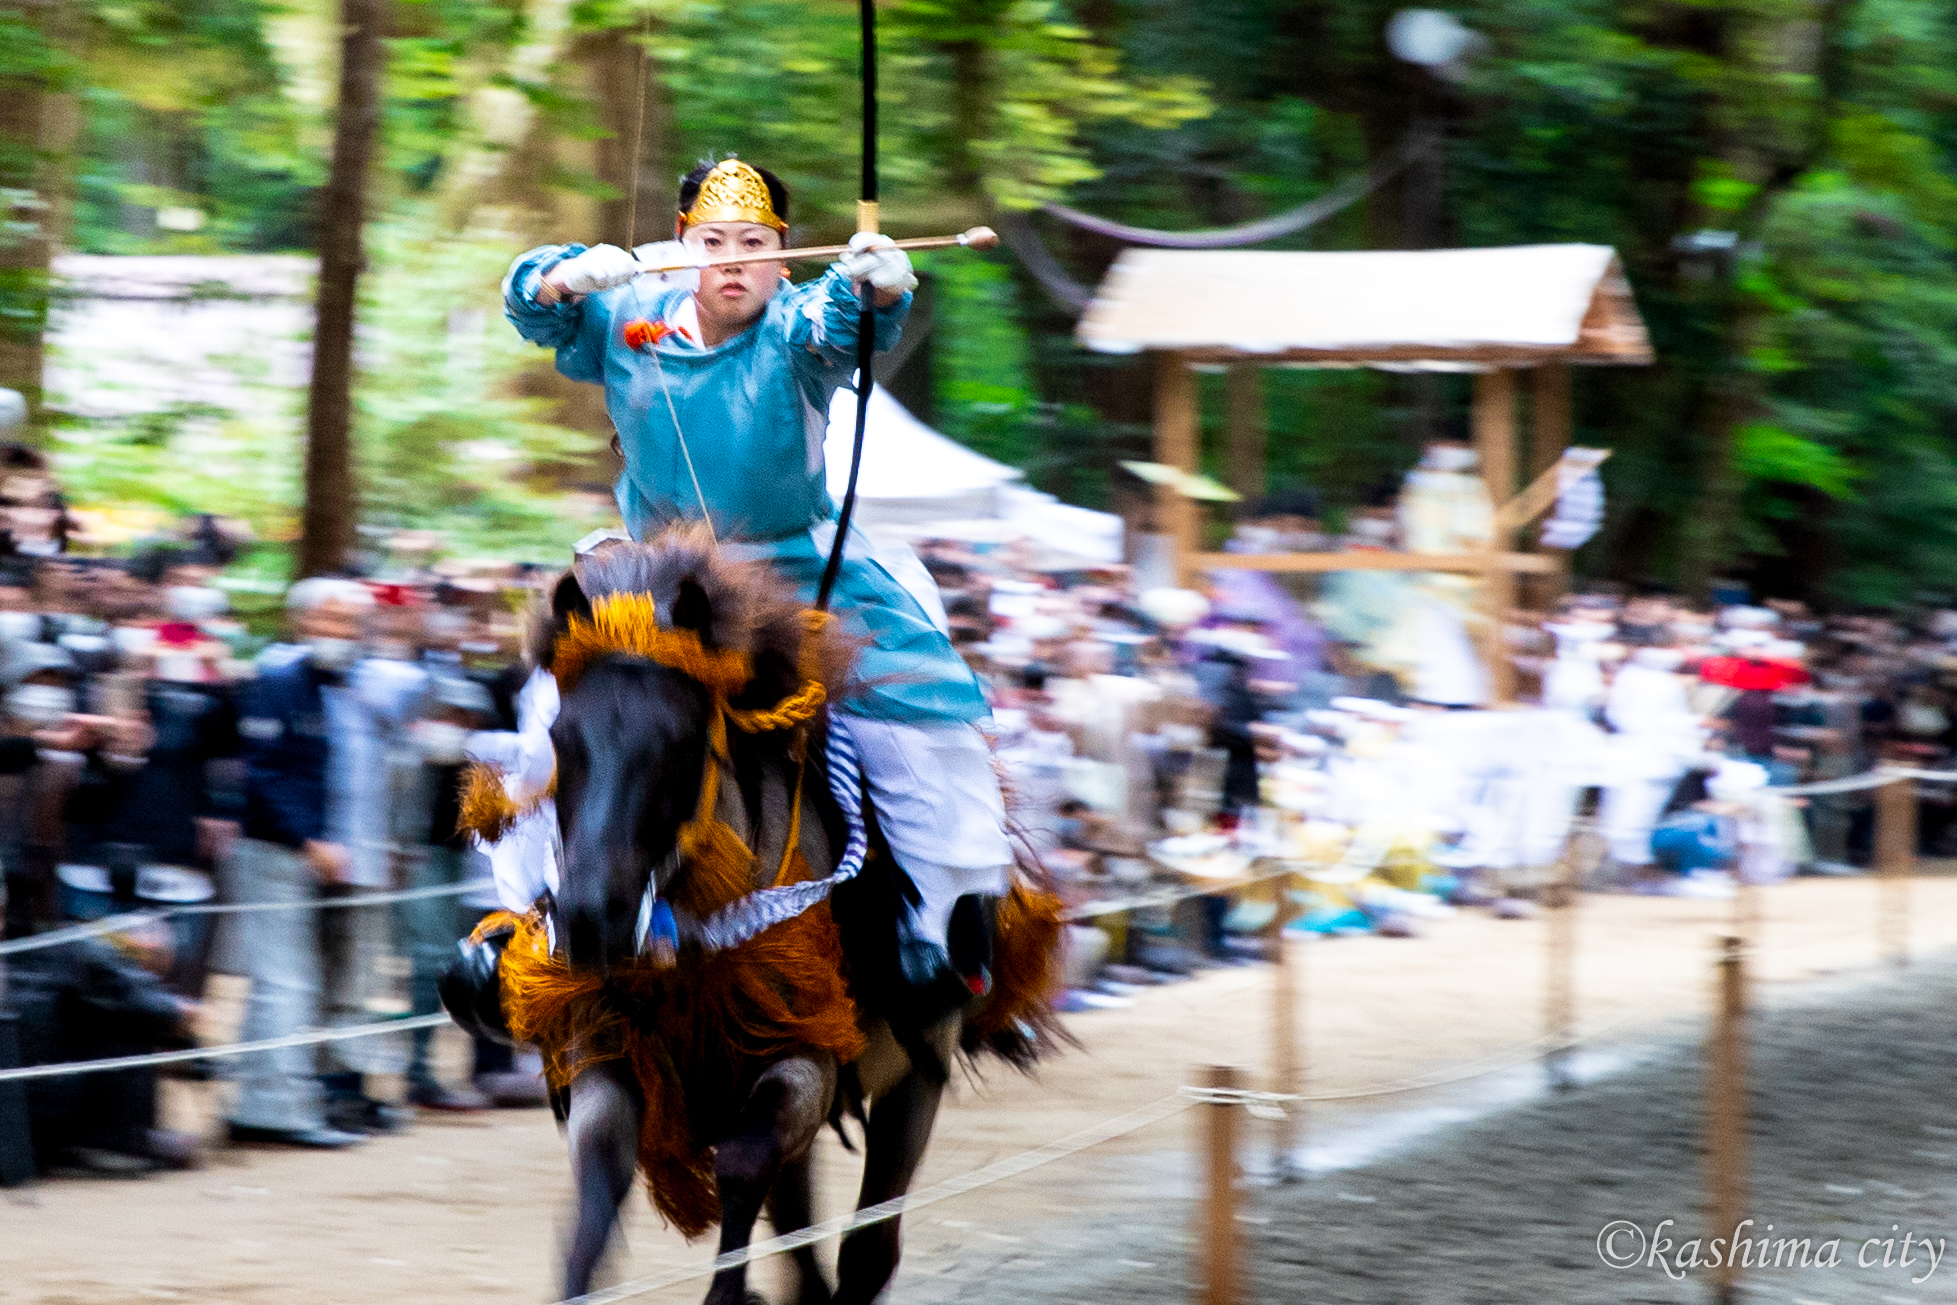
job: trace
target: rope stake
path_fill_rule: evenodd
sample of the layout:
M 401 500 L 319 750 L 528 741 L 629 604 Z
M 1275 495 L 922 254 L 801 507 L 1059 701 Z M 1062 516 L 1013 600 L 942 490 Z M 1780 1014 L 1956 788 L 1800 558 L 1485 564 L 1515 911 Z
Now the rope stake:
M 1287 1116 L 1280 1104 L 1305 1100 L 1301 1094 L 1209 1086 L 1183 1086 L 1179 1091 L 1179 1095 L 1193 1104 L 1241 1106 L 1253 1117 L 1265 1120 L 1281 1120 Z

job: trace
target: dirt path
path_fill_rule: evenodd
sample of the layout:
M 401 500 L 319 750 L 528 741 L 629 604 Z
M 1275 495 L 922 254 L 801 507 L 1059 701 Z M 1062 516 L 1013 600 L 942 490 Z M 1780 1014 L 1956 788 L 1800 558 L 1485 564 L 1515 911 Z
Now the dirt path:
M 561 1141 L 545 1113 L 424 1119 L 412 1133 L 334 1156 L 225 1148 L 202 1171 L 127 1183 L 52 1181 L 0 1201 L 0 1279 L 6 1300 L 49 1305 L 151 1299 L 303 1305 L 409 1301 L 434 1305 L 548 1301 L 567 1179 Z M 1192 1117 L 1184 1113 L 1077 1156 L 914 1214 L 907 1222 L 907 1257 L 897 1301 L 1182 1299 Z M 1545 926 L 1462 913 L 1414 941 L 1366 938 L 1293 945 L 1313 1093 L 1346 1093 L 1469 1069 L 1526 1064 L 1540 1030 Z M 1030 1080 L 1002 1074 L 962 1088 L 942 1119 L 921 1183 L 963 1173 L 1172 1095 L 1199 1063 L 1237 1063 L 1261 1074 L 1268 1061 L 1270 970 L 1245 966 L 1140 994 L 1132 1007 L 1071 1018 L 1084 1047 Z M 1712 937 L 1731 926 L 1731 904 L 1596 896 L 1583 904 L 1578 1008 L 1601 1056 L 1686 1032 L 1704 1004 Z M 1295 1296 L 1273 1277 L 1262 1300 L 1427 1299 L 1378 1264 L 1324 1260 L 1324 1246 L 1383 1249 L 1360 1234 L 1373 1225 L 1430 1249 L 1428 1260 L 1401 1259 L 1423 1273 L 1479 1255 L 1491 1282 L 1537 1253 L 1595 1264 L 1594 1252 L 1568 1237 L 1511 1248 L 1450 1249 L 1423 1212 L 1442 1193 L 1404 1199 L 1427 1161 L 1399 1160 L 1411 1173 L 1358 1191 L 1361 1168 L 1313 1180 L 1272 1208 L 1266 1258 L 1313 1285 Z M 1803 880 L 1762 893 L 1759 931 L 1762 996 L 1873 972 L 1877 887 L 1866 881 Z M 1314 1104 L 1308 1124 L 1320 1158 L 1377 1150 L 1384 1139 L 1448 1122 L 1464 1138 L 1487 1126 L 1458 1122 L 1536 1081 L 1525 1067 L 1439 1089 Z M 614 1277 L 628 1281 L 709 1258 L 666 1233 L 637 1199 Z M 1690 1068 L 1653 1083 L 1677 1154 L 1666 1153 L 1680 1221 L 1690 1220 Z M 1957 945 L 1957 879 L 1926 878 L 1914 890 L 1910 930 L 1918 954 Z M 1582 1172 L 1607 1172 L 1587 1135 L 1574 1126 L 1523 1161 L 1531 1201 L 1566 1157 L 1571 1192 L 1592 1190 Z M 824 1213 L 847 1207 L 855 1160 L 824 1140 Z M 1670 1300 L 1665 1279 L 1650 1283 L 1611 1275 L 1597 1289 L 1620 1299 Z M 172 1108 L 181 1121 L 211 1119 L 220 1089 L 181 1088 Z M 1484 1219 L 1520 1229 L 1537 1217 L 1522 1200 L 1489 1203 Z M 1458 1159 L 1454 1185 L 1479 1209 L 1478 1160 Z M 1577 1097 L 1616 1100 L 1641 1069 Z M 699 1299 L 697 1282 L 644 1297 L 657 1302 Z M 1908 984 L 1929 1019 L 1943 993 Z M 1268 1139 L 1253 1131 L 1251 1165 L 1268 1163 Z M 1320 1230 L 1293 1243 L 1283 1237 L 1292 1222 Z M 1815 1288 L 1814 1300 L 1836 1305 L 1852 1297 Z M 1908 1091 L 1924 1091 L 1938 1070 L 1925 1067 Z M 1957 1260 L 1934 1279 L 1957 1284 Z M 1388 1209 L 1417 1228 L 1378 1219 Z M 1514 1293 L 1445 1299 L 1522 1299 Z
M 1696 1305 L 1712 1298 L 1711 1245 L 1703 1208 L 1698 1106 L 1703 1071 L 1696 1041 L 1672 1042 L 1570 1094 L 1535 1099 L 1432 1134 L 1370 1162 L 1246 1193 L 1245 1302 L 1323 1305 L 1639 1305 Z M 1957 1299 L 1957 1115 L 1951 1085 L 1957 1073 L 1957 958 L 1947 953 L 1898 977 L 1841 977 L 1783 995 L 1752 1027 L 1751 1223 L 1739 1234 L 1749 1243 L 1740 1299 L 1794 1305 L 1930 1305 Z M 1171 1201 L 1154 1211 L 1087 1211 L 1049 1227 L 1038 1251 L 989 1257 L 970 1245 L 940 1256 L 930 1279 L 913 1279 L 907 1301 L 1113 1302 L 1172 1305 L 1191 1300 L 1187 1209 Z M 1174 1182 L 1179 1166 L 1135 1160 L 1106 1183 Z

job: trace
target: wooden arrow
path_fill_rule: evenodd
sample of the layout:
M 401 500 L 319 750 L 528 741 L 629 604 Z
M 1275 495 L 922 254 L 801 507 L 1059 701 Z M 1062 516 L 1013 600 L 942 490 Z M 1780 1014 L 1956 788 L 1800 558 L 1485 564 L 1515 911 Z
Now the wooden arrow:
M 645 266 L 644 274 L 759 263 L 834 258 L 850 252 L 850 247 L 844 244 L 781 250 L 769 250 L 723 257 L 704 262 L 684 262 Z M 991 228 L 979 226 L 953 236 L 917 238 L 895 241 L 894 247 L 907 252 L 955 247 L 988 249 L 998 245 L 999 237 Z

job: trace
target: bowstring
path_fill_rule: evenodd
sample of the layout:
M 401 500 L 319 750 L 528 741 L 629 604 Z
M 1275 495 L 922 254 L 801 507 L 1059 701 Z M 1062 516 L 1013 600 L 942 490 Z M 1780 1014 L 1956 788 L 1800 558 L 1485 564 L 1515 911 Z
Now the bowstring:
M 653 359 L 662 394 L 665 400 L 690 478 L 714 547 L 717 549 L 718 541 L 710 511 L 695 470 L 693 459 L 677 413 L 660 357 L 658 341 L 654 341 L 648 347 L 648 351 Z
M 640 61 L 637 80 L 636 111 L 629 171 L 629 190 L 627 232 L 628 250 L 636 246 L 636 226 L 646 101 L 649 79 L 651 10 L 643 16 L 640 32 Z M 717 535 L 678 414 L 655 339 L 648 347 L 681 451 L 713 545 L 717 549 Z
M 628 201 L 627 242 L 628 251 L 636 246 L 636 220 L 639 197 L 639 178 L 642 155 L 645 118 L 645 103 L 648 90 L 651 11 L 647 10 L 642 19 L 639 44 L 641 56 L 637 77 L 636 112 L 629 169 L 630 189 Z

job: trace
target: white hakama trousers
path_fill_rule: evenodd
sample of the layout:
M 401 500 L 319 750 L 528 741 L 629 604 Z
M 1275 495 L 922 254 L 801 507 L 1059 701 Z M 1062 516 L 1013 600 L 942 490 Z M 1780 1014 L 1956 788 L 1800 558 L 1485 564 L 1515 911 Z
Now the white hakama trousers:
M 942 946 L 957 897 L 972 893 L 1004 895 L 1013 856 L 1005 831 L 1004 803 L 988 745 L 975 726 L 960 722 L 913 724 L 875 720 L 838 712 L 831 715 L 831 728 L 845 728 L 852 739 L 878 823 L 900 867 L 911 877 L 921 899 L 916 921 L 918 935 Z M 555 680 L 539 669 L 519 697 L 520 732 L 476 735 L 470 741 L 470 756 L 502 766 L 516 797 L 547 785 L 554 762 L 548 732 L 559 708 Z M 496 844 L 486 845 L 503 907 L 521 913 L 559 882 L 551 826 L 556 818 L 553 802 L 546 801 Z

